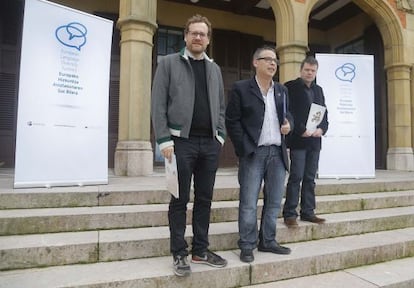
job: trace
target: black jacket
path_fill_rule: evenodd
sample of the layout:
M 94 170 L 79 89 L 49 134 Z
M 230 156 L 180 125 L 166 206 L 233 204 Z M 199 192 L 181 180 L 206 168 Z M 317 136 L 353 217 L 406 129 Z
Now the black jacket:
M 235 152 L 238 157 L 243 157 L 255 152 L 261 132 L 264 119 L 265 107 L 265 103 L 259 87 L 254 77 L 251 79 L 238 81 L 234 83 L 229 94 L 229 101 L 226 110 L 226 129 L 235 149 Z M 292 130 L 293 128 L 293 118 L 289 111 L 288 96 L 287 89 L 282 85 L 275 82 L 275 100 L 278 117 L 281 124 L 284 122 L 284 117 L 288 119 Z M 282 134 L 282 142 L 281 144 L 284 164 L 288 171 L 288 162 L 285 138 Z
M 300 78 L 285 83 L 289 93 L 290 106 L 290 110 L 293 116 L 295 123 L 294 131 L 288 137 L 287 144 L 290 149 L 298 149 L 321 150 L 321 137 L 316 138 L 314 137 L 304 137 L 300 136 L 306 131 L 306 124 L 311 104 L 310 100 L 305 91 L 306 87 L 304 81 Z M 325 99 L 322 88 L 314 83 L 310 86 L 314 94 L 314 98 L 313 103 L 315 103 L 326 107 L 325 103 Z M 328 119 L 328 111 L 326 110 L 323 120 L 317 127 L 323 129 L 323 135 L 327 132 L 329 124 Z

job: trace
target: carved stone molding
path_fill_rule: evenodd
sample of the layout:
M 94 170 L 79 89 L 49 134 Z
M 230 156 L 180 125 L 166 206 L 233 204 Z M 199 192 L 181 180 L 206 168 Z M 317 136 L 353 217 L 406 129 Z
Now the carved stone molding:
M 401 10 L 405 11 L 409 13 L 414 13 L 414 0 L 397 0 L 397 8 Z

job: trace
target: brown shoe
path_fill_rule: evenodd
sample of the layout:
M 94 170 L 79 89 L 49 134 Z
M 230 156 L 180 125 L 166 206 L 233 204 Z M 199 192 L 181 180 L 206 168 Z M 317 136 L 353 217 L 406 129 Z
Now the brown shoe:
M 296 218 L 285 218 L 284 221 L 285 225 L 289 228 L 297 228 L 298 226 L 298 222 L 297 224 Z
M 311 217 L 303 217 L 299 218 L 303 221 L 306 221 L 318 224 L 322 224 L 325 223 L 325 219 L 323 218 L 318 217 L 315 215 Z

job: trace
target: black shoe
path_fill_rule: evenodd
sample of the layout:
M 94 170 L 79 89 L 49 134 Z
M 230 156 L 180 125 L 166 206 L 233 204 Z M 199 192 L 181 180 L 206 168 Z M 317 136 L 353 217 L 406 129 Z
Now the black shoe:
M 240 258 L 241 261 L 247 263 L 253 262 L 254 260 L 253 250 L 251 249 L 241 249 Z
M 325 223 L 325 219 L 323 218 L 317 217 L 315 214 L 314 216 L 308 217 L 303 216 L 303 218 L 301 215 L 300 219 L 303 221 L 312 222 L 312 223 L 321 224 Z
M 206 251 L 200 255 L 193 254 L 192 257 L 192 262 L 198 264 L 205 264 L 213 267 L 220 268 L 225 267 L 227 264 L 227 260 L 224 259 L 218 255 L 208 250 Z
M 282 254 L 286 255 L 291 253 L 291 249 L 287 247 L 282 246 L 277 243 L 272 245 L 268 247 L 266 247 L 259 243 L 258 247 L 258 251 L 265 252 L 269 252 L 277 254 Z
M 191 268 L 188 262 L 187 257 L 188 256 L 177 255 L 173 257 L 174 261 L 173 263 L 174 269 L 174 273 L 178 276 L 189 276 L 191 273 Z

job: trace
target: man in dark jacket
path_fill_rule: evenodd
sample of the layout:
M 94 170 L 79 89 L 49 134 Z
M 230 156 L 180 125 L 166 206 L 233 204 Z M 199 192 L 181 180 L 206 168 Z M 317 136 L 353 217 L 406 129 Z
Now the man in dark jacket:
M 272 79 L 276 72 L 278 62 L 274 49 L 269 47 L 258 48 L 253 56 L 253 65 L 256 70 L 256 76 L 251 79 L 235 82 L 231 90 L 229 102 L 226 111 L 226 127 L 235 149 L 236 154 L 239 158 L 239 176 L 240 192 L 239 215 L 239 239 L 238 244 L 241 251 L 240 260 L 244 262 L 250 262 L 254 261 L 253 251 L 256 247 L 259 239 L 258 251 L 280 254 L 289 254 L 291 249 L 279 245 L 276 240 L 276 221 L 279 213 L 284 190 L 286 172 L 288 168 L 287 153 L 285 142 L 285 135 L 289 133 L 294 123 L 288 109 L 288 98 L 286 88 Z M 263 180 L 264 182 L 264 201 L 259 234 L 257 224 L 257 203 Z
M 288 146 L 290 149 L 290 161 L 291 159 L 290 172 L 286 192 L 286 198 L 283 210 L 284 221 L 288 228 L 293 228 L 298 226 L 296 219 L 298 215 L 296 210 L 299 200 L 299 190 L 300 192 L 300 220 L 321 224 L 326 220 L 316 216 L 314 211 L 316 206 L 315 199 L 315 179 L 318 167 L 319 158 L 321 147 L 321 136 L 327 132 L 328 128 L 328 118 L 326 109 L 322 119 L 314 131 L 307 128 L 308 117 L 311 105 L 314 103 L 326 108 L 324 95 L 322 88 L 314 82 L 317 73 L 318 63 L 314 57 L 309 56 L 301 63 L 300 74 L 302 76 L 285 84 L 289 91 L 290 109 L 295 121 L 295 127 L 293 132 L 288 138 Z

